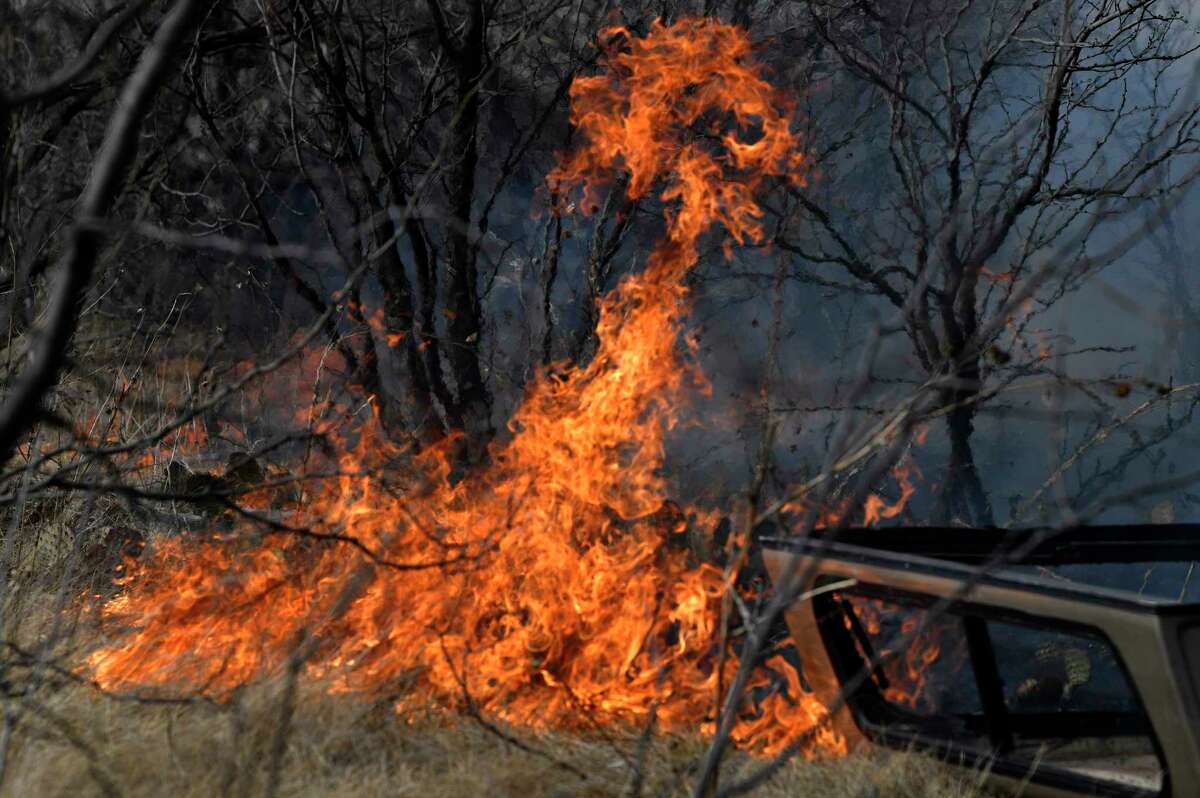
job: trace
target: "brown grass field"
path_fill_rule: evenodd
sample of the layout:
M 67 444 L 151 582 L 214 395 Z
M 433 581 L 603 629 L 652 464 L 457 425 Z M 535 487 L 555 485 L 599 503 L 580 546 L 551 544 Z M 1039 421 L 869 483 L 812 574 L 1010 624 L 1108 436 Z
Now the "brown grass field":
M 502 730 L 507 739 L 467 717 L 405 718 L 392 711 L 390 702 L 372 703 L 301 688 L 279 762 L 277 796 L 509 796 L 544 798 L 688 795 L 692 782 L 689 769 L 703 750 L 700 737 L 660 737 L 643 747 L 636 732 L 601 737 Z M 109 699 L 81 686 L 60 689 L 34 706 L 25 706 L 11 736 L 0 795 L 9 796 L 256 796 L 268 794 L 273 749 L 279 742 L 281 685 L 253 688 L 229 704 L 148 705 Z M 871 752 L 833 760 L 792 763 L 755 795 L 773 798 L 965 798 L 982 795 L 979 775 L 954 771 L 920 755 Z M 729 779 L 752 762 L 738 753 L 726 764 L 723 775 Z M 639 748 L 643 748 L 641 789 L 635 784 Z

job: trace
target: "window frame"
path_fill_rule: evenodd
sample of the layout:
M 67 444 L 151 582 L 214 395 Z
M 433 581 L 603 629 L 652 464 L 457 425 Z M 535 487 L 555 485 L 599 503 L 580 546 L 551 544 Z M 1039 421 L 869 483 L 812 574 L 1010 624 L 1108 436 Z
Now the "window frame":
M 883 697 L 874 678 L 868 678 L 845 699 L 849 713 L 861 733 L 871 742 L 893 748 L 918 747 L 944 758 L 989 768 L 996 773 L 1054 787 L 1116 798 L 1163 798 L 1172 794 L 1168 762 L 1136 682 L 1119 649 L 1103 630 L 1093 625 L 965 600 L 954 601 L 945 612 L 958 620 L 966 642 L 973 681 L 979 694 L 982 716 L 981 728 L 972 731 L 980 746 L 965 745 L 949 736 L 938 736 L 938 730 L 921 729 L 917 731 L 889 728 L 880 719 L 881 713 L 901 717 L 894 706 Z M 1127 685 L 1140 717 L 1136 733 L 1148 737 L 1162 773 L 1162 782 L 1157 792 L 1080 775 L 1044 762 L 1021 761 L 1012 757 L 1013 728 L 987 623 L 1002 622 L 1038 630 L 1059 631 L 1106 645 Z M 865 666 L 862 652 L 872 652 L 871 644 L 844 624 L 845 611 L 838 603 L 842 597 L 853 596 L 890 602 L 913 610 L 927 610 L 944 597 L 858 580 L 853 586 L 816 595 L 813 599 L 813 614 L 834 674 L 843 689 Z M 825 571 L 817 581 L 815 587 L 846 580 L 847 576 Z M 1047 713 L 1021 713 L 1048 720 Z M 1080 726 L 1087 726 L 1087 713 L 1080 713 Z M 1095 713 L 1094 718 L 1113 717 L 1114 713 Z

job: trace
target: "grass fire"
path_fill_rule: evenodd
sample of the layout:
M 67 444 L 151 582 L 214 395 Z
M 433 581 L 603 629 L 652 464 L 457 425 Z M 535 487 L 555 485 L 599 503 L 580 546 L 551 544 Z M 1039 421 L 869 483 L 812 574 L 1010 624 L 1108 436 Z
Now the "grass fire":
M 715 529 L 711 510 L 687 507 L 664 513 L 670 493 L 662 474 L 665 438 L 689 392 L 707 388 L 695 365 L 678 355 L 681 323 L 690 305 L 683 279 L 696 260 L 699 239 L 714 226 L 738 242 L 762 238 L 755 189 L 772 174 L 803 180 L 803 151 L 790 129 L 787 106 L 755 68 L 745 34 L 731 26 L 688 18 L 669 27 L 658 22 L 643 39 L 621 28 L 602 32 L 611 42 L 601 75 L 573 82 L 571 118 L 582 141 L 549 176 L 554 194 L 566 198 L 581 184 L 580 206 L 598 206 L 604 186 L 626 171 L 628 196 L 637 199 L 659 184 L 667 215 L 665 233 L 641 272 L 629 276 L 600 301 L 596 351 L 589 364 L 574 371 L 556 364 L 532 381 L 510 423 L 511 438 L 491 448 L 479 469 L 451 485 L 453 441 L 414 453 L 391 446 L 371 417 L 345 442 L 338 465 L 349 475 L 310 494 L 286 524 L 355 540 L 366 550 L 308 546 L 311 539 L 279 531 L 248 551 L 232 551 L 225 540 L 198 547 L 166 544 L 131 568 L 121 593 L 102 610 L 107 623 L 134 628 L 88 658 L 95 678 L 107 688 L 157 684 L 225 691 L 279 669 L 297 655 L 338 689 L 381 690 L 414 672 L 416 685 L 404 701 L 470 702 L 482 711 L 521 725 L 572 729 L 594 723 L 645 723 L 652 713 L 664 730 L 700 729 L 710 724 L 719 666 L 730 679 L 737 660 L 714 653 L 725 574 L 712 564 L 689 565 L 686 550 L 667 543 L 687 523 Z M 810 704 L 791 665 L 778 656 L 768 663 L 784 682 L 736 733 L 744 743 L 767 754 L 782 747 L 795 732 L 820 721 L 822 707 Z M 684 139 L 703 117 L 715 141 Z M 413 471 L 412 483 L 382 484 L 377 476 Z M 823 734 L 821 746 L 839 750 L 837 737 Z
M 1200 386 L 1193 346 L 1195 276 L 1182 267 L 1200 158 L 1196 20 L 1169 2 L 920 4 L 456 0 L 263 3 L 189 0 L 49 6 L 0 0 L 0 276 L 7 333 L 0 397 L 0 794 L 226 794 L 785 795 L 1183 794 L 1195 782 L 1188 677 L 1147 678 L 1187 654 L 1155 602 L 1192 617 L 1195 413 Z

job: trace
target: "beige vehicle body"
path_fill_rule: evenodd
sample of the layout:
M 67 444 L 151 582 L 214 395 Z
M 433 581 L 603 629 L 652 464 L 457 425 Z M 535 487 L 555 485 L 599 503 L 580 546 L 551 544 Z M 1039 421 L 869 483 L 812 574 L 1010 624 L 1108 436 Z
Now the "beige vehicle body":
M 1193 585 L 1193 568 L 1200 559 L 1200 529 L 1191 527 L 1123 527 L 1051 532 L 1004 533 L 975 530 L 850 530 L 837 540 L 765 541 L 764 564 L 777 587 L 789 569 L 796 569 L 797 595 L 814 590 L 819 595 L 793 604 L 785 614 L 807 685 L 828 707 L 846 699 L 831 721 L 850 742 L 923 749 L 961 766 L 987 769 L 993 782 L 1028 796 L 1200 796 L 1200 584 Z

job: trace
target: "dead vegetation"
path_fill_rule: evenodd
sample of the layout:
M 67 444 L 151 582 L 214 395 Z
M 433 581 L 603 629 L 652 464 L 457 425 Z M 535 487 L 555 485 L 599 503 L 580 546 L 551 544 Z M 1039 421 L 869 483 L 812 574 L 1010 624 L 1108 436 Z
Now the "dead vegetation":
M 389 701 L 369 702 L 302 688 L 280 762 L 277 796 L 514 796 L 543 798 L 687 795 L 695 775 L 690 771 L 706 744 L 700 737 L 658 737 L 644 753 L 640 790 L 637 784 L 639 735 L 614 733 L 606 738 L 503 730 L 514 742 L 507 741 L 468 718 L 400 715 Z M 0 793 L 5 796 L 69 796 L 93 795 L 162 796 L 263 795 L 269 793 L 272 749 L 279 728 L 282 685 L 253 688 L 225 706 L 197 702 L 178 705 L 151 705 L 102 697 L 84 686 L 65 689 L 50 695 L 39 714 L 23 713 L 15 725 Z M 867 753 L 834 760 L 792 763 L 756 795 L 774 797 L 821 796 L 825 798 L 964 798 L 981 795 L 975 775 L 951 771 L 922 756 Z M 733 774 L 744 758 L 737 754 L 726 772 Z
M 708 740 L 699 734 L 645 734 L 646 729 L 609 727 L 590 733 L 538 732 L 422 704 L 398 709 L 405 696 L 403 684 L 383 695 L 330 693 L 322 683 L 302 677 L 289 684 L 286 675 L 245 687 L 218 701 L 192 695 L 179 700 L 102 693 L 72 667 L 103 637 L 85 603 L 78 600 L 78 581 L 55 586 L 46 577 L 9 594 L 4 654 L 0 655 L 0 798 L 11 796 L 285 796 L 416 796 L 432 798 L 484 795 L 530 798 L 689 796 Z M 984 774 L 947 767 L 922 754 L 863 749 L 845 757 L 810 760 L 796 757 L 753 795 L 768 798 L 985 798 Z M 742 751 L 728 754 L 722 776 L 733 782 L 759 763 Z

